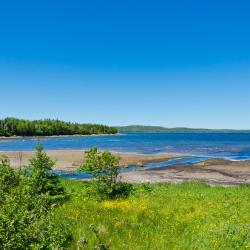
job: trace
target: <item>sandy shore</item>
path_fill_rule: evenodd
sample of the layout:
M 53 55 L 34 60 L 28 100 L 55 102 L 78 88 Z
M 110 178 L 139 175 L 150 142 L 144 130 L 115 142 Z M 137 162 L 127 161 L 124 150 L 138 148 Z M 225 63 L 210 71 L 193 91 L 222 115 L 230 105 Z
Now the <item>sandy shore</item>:
M 188 180 L 205 182 L 214 185 L 220 184 L 221 185 L 229 185 L 250 184 L 250 161 L 231 161 L 220 159 L 211 159 L 203 162 L 191 165 L 181 165 L 151 170 L 143 170 L 128 172 L 120 174 L 120 180 L 132 183 L 150 183 L 167 182 L 176 183 Z M 77 169 L 84 160 L 84 152 L 79 150 L 52 150 L 46 152 L 50 157 L 56 161 L 55 169 L 58 169 L 72 171 Z M 142 166 L 147 163 L 154 162 L 161 162 L 176 158 L 183 156 L 179 154 L 160 154 L 146 155 L 140 154 L 118 153 L 114 153 L 120 155 L 121 159 L 119 163 L 123 166 L 133 165 Z M 9 158 L 12 166 L 16 168 L 20 167 L 22 165 L 27 165 L 30 158 L 34 155 L 34 151 L 26 151 L 24 152 L 0 152 L 0 154 L 6 154 Z
M 84 151 L 80 150 L 50 150 L 46 152 L 50 158 L 56 161 L 55 169 L 68 170 L 76 170 L 84 160 Z M 119 153 L 114 153 L 115 154 L 120 155 L 121 158 L 120 162 L 121 166 L 127 167 L 129 165 L 143 166 L 145 164 L 151 162 L 160 162 L 176 158 L 182 156 L 178 154 L 161 154 L 147 155 L 141 154 Z M 34 151 L 23 151 L 21 152 L 0 152 L 0 154 L 4 154 L 8 156 L 10 160 L 11 165 L 16 168 L 17 168 L 23 165 L 27 165 L 29 163 L 29 159 L 34 155 Z
M 10 136 L 8 137 L 4 136 L 0 136 L 0 140 L 17 139 L 36 139 L 49 138 L 53 138 L 76 137 L 88 137 L 105 136 L 116 136 L 123 135 L 120 133 L 117 133 L 113 134 L 89 134 L 83 135 L 79 134 L 69 135 L 58 135 L 42 136 Z
M 167 182 L 176 183 L 189 180 L 196 181 L 204 182 L 213 185 L 222 185 L 227 186 L 243 184 L 250 184 L 250 161 L 229 161 L 221 159 L 212 159 L 196 164 L 191 165 L 189 166 L 185 165 L 181 165 L 170 167 L 163 168 L 156 170 L 146 170 L 123 173 L 120 177 L 122 181 L 126 181 L 132 183 L 152 183 Z

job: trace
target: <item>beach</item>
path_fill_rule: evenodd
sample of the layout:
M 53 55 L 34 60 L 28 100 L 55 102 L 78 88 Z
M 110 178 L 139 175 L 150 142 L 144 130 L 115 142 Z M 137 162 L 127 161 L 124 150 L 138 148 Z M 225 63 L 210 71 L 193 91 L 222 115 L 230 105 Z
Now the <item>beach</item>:
M 185 181 L 197 181 L 206 183 L 212 185 L 217 185 L 230 186 L 244 184 L 250 184 L 250 160 L 244 161 L 232 161 L 220 159 L 211 159 L 206 161 L 195 164 L 189 165 L 179 165 L 163 168 L 151 170 L 146 170 L 123 173 L 120 175 L 122 181 L 133 183 L 157 183 L 164 182 L 177 183 Z
M 74 171 L 79 167 L 84 160 L 84 150 L 48 150 L 46 152 L 51 159 L 55 160 L 55 164 L 54 169 L 63 170 L 70 170 Z M 180 154 L 140 154 L 126 153 L 122 153 L 113 152 L 115 155 L 119 155 L 121 159 L 120 160 L 120 165 L 124 167 L 128 167 L 130 165 L 141 166 L 141 167 L 145 164 L 153 162 L 162 162 L 168 160 L 173 159 L 184 156 Z M 9 152 L 0 152 L 0 154 L 6 154 L 10 160 L 11 166 L 18 168 L 23 165 L 28 165 L 29 161 L 34 155 L 34 151 L 17 151 Z
M 194 164 L 188 164 L 190 165 L 183 164 L 158 168 L 160 169 L 143 169 L 143 166 L 148 163 L 164 162 L 170 160 L 178 158 L 185 157 L 185 155 L 177 154 L 144 154 L 122 153 L 112 152 L 115 154 L 120 156 L 120 166 L 127 167 L 132 165 L 141 167 L 141 169 L 137 171 L 133 171 L 122 173 L 118 176 L 121 181 L 133 183 L 155 183 L 164 182 L 177 183 L 190 180 L 204 182 L 213 185 L 222 185 L 226 186 L 229 185 L 250 184 L 250 160 L 242 161 L 233 161 L 221 159 L 211 159 Z M 51 159 L 55 160 L 54 170 L 58 170 L 75 171 L 81 164 L 84 160 L 84 151 L 80 150 L 48 150 L 46 152 Z M 34 151 L 22 151 L 18 152 L 1 152 L 0 154 L 4 154 L 8 156 L 12 167 L 18 168 L 29 163 L 29 159 L 34 155 Z

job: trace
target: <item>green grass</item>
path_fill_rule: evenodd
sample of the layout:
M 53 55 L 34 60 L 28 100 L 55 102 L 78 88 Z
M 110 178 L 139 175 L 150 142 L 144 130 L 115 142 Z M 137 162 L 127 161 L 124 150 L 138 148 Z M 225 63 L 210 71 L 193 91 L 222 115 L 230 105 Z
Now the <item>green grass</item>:
M 112 249 L 132 249 L 130 250 L 160 249 L 250 249 L 250 186 L 244 186 L 228 188 L 218 187 L 210 187 L 204 184 L 194 183 L 186 183 L 175 185 L 166 184 L 140 185 L 136 186 L 134 193 L 132 196 L 124 200 L 108 201 L 99 201 L 92 197 L 87 197 L 86 188 L 88 184 L 78 181 L 62 180 L 72 197 L 68 202 L 56 210 L 55 220 L 64 221 L 70 220 L 68 226 L 72 232 L 73 238 L 66 249 L 105 249 L 104 246 L 108 246 Z

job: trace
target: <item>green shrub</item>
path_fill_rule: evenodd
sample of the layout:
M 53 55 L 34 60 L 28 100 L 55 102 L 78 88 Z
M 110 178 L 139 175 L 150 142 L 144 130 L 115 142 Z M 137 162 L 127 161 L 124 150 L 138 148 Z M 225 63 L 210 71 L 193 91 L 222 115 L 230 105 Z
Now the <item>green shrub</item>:
M 128 183 L 119 182 L 115 184 L 113 188 L 111 193 L 108 195 L 112 198 L 126 198 L 133 192 L 134 188 L 132 184 Z
M 49 199 L 52 203 L 61 201 L 66 200 L 67 196 L 58 176 L 49 172 L 55 164 L 55 162 L 49 158 L 43 150 L 42 144 L 38 144 L 36 148 L 36 152 L 35 156 L 31 159 L 28 167 L 29 173 L 27 178 L 27 182 L 26 184 L 31 194 L 39 195 L 44 194 L 48 194 Z
M 70 238 L 71 234 L 65 225 L 66 221 L 61 221 L 56 223 L 52 221 L 54 209 L 67 198 L 66 192 L 61 185 L 58 177 L 49 173 L 54 163 L 43 151 L 42 146 L 38 144 L 36 155 L 30 162 L 28 171 L 17 172 L 10 167 L 7 157 L 2 157 L 0 161 L 0 185 L 1 189 L 0 196 L 1 201 L 0 206 L 0 249 L 19 249 L 55 249 L 64 244 Z
M 0 158 L 0 206 L 2 202 L 3 203 L 7 195 L 9 195 L 12 191 L 14 187 L 16 187 L 19 181 L 19 174 L 12 168 L 10 166 L 8 157 L 4 155 L 1 155 Z
M 102 199 L 111 198 L 123 197 L 127 197 L 132 190 L 132 185 L 117 182 L 117 179 L 119 171 L 119 156 L 114 155 L 110 152 L 106 151 L 101 152 L 96 149 L 98 148 L 92 148 L 85 152 L 85 159 L 84 163 L 80 166 L 79 170 L 81 171 L 88 172 L 92 173 L 95 180 L 92 184 L 93 191 L 95 191 Z
M 0 220 L 0 249 L 54 249 L 67 241 L 70 236 L 70 232 L 66 231 L 63 225 L 66 222 L 56 224 L 51 220 L 54 208 L 48 205 L 48 194 L 37 196 L 31 195 L 26 193 L 24 188 L 21 187 L 9 198 L 1 209 Z

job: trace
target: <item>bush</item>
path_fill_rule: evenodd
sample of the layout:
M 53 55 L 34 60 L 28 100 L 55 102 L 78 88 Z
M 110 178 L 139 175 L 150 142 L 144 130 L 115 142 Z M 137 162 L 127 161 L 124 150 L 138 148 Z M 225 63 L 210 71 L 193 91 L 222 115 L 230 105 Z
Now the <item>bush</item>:
M 49 199 L 51 203 L 63 201 L 63 200 L 67 199 L 67 196 L 58 176 L 49 172 L 55 164 L 55 162 L 49 158 L 43 150 L 42 144 L 38 144 L 36 148 L 36 152 L 35 157 L 32 158 L 28 167 L 29 172 L 27 181 L 26 185 L 27 185 L 30 193 L 36 195 L 47 194 Z
M 126 198 L 131 194 L 134 189 L 133 185 L 128 183 L 126 183 L 118 182 L 114 187 L 111 193 L 110 192 L 110 197 L 113 198 Z
M 0 161 L 0 182 L 1 190 L 0 197 L 1 201 L 0 206 L 0 249 L 51 249 L 55 249 L 64 244 L 71 235 L 64 225 L 65 221 L 56 224 L 52 222 L 53 213 L 55 206 L 60 204 L 67 196 L 61 185 L 58 177 L 47 172 L 52 168 L 54 163 L 43 151 L 42 146 L 38 145 L 36 154 L 29 164 L 29 170 L 18 173 L 11 168 L 7 157 L 2 157 Z
M 47 249 L 53 249 L 65 243 L 70 236 L 70 232 L 65 231 L 64 222 L 56 224 L 50 219 L 53 217 L 53 206 L 48 206 L 48 199 L 47 195 L 35 196 L 26 193 L 24 187 L 19 187 L 16 192 L 9 197 L 1 208 L 0 219 L 0 249 Z
M 18 176 L 14 169 L 10 167 L 10 165 L 8 157 L 4 155 L 1 155 L 0 158 L 0 190 L 5 193 L 10 193 L 13 186 L 14 187 L 18 182 Z
M 92 173 L 95 180 L 92 184 L 93 189 L 100 197 L 104 199 L 109 198 L 111 199 L 119 197 L 127 197 L 132 190 L 132 185 L 123 183 L 117 182 L 117 179 L 119 171 L 119 161 L 120 157 L 113 154 L 107 151 L 100 152 L 96 148 L 92 148 L 85 152 L 85 159 L 84 163 L 80 166 L 79 170 L 81 171 L 88 172 Z
M 7 195 L 11 195 L 10 194 L 13 190 L 14 187 L 16 187 L 19 181 L 19 174 L 12 168 L 10 166 L 8 157 L 4 155 L 1 155 L 0 158 L 0 205 L 3 203 Z

